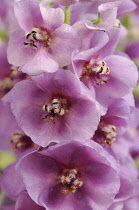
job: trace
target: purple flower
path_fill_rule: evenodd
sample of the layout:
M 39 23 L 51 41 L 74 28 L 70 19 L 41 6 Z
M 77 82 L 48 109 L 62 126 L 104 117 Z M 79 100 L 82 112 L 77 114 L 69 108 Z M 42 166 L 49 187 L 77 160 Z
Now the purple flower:
M 135 65 L 129 58 L 123 56 L 117 55 L 112 55 L 113 52 L 115 47 L 115 38 L 111 33 L 111 38 L 107 44 L 103 47 L 99 49 L 100 48 L 91 48 L 88 50 L 83 51 L 78 53 L 74 53 L 73 60 L 73 66 L 75 73 L 86 86 L 90 89 L 95 88 L 96 95 L 96 99 L 102 106 L 107 107 L 109 100 L 110 96 L 112 98 L 119 98 L 124 96 L 132 91 L 136 84 L 138 77 L 137 67 Z
M 104 210 L 108 208 L 111 204 L 119 188 L 119 179 L 117 175 L 116 163 L 114 159 L 98 145 L 95 143 L 90 141 L 88 144 L 84 145 L 74 141 L 65 141 L 64 143 L 55 145 L 49 149 L 39 153 L 35 153 L 27 156 L 20 161 L 17 168 L 25 184 L 27 190 L 31 198 L 38 204 L 43 206 L 47 209 L 59 210 L 60 209 L 91 209 Z
M 35 143 L 40 145 L 44 147 L 53 141 L 57 142 L 62 141 L 66 138 L 71 139 L 71 138 L 79 141 L 84 138 L 85 139 L 91 138 L 95 131 L 97 127 L 99 120 L 100 116 L 100 112 L 99 107 L 96 101 L 94 100 L 93 95 L 70 71 L 59 70 L 55 73 L 46 73 L 40 76 L 32 78 L 35 81 L 26 81 L 20 82 L 12 89 L 11 94 L 11 102 L 12 110 L 16 118 L 19 125 L 22 129 Z
M 71 54 L 73 50 L 80 47 L 80 40 L 78 36 L 76 31 L 69 25 L 63 24 L 64 20 L 64 13 L 62 9 L 58 8 L 57 9 L 51 8 L 47 8 L 39 4 L 39 0 L 22 0 L 15 3 L 15 13 L 20 25 L 23 30 L 15 31 L 11 37 L 9 42 L 8 51 L 8 59 L 10 63 L 16 66 L 22 66 L 18 69 L 30 75 L 42 74 L 40 73 L 45 72 L 53 72 L 57 71 L 58 65 L 61 69 L 61 67 L 65 66 L 71 63 Z M 16 45 L 16 50 L 14 49 Z M 26 11 L 26 14 L 23 12 Z

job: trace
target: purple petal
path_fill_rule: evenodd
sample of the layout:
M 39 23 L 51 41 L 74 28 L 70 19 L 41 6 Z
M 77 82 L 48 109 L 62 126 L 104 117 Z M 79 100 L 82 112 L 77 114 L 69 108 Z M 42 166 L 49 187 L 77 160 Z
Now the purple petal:
M 63 141 L 67 138 L 71 139 L 72 137 L 71 129 L 65 121 L 63 118 L 62 120 L 60 116 L 55 117 L 55 124 L 53 124 L 50 120 L 48 115 L 48 118 L 46 120 L 40 118 L 44 115 L 44 111 L 41 110 L 43 109 L 33 106 L 32 107 L 26 108 L 24 114 L 24 116 L 23 114 L 20 121 L 20 125 L 24 132 L 29 136 L 30 136 L 35 143 L 40 145 L 44 147 L 48 146 L 51 142 L 56 142 Z
M 20 66 L 24 64 L 34 57 L 36 53 L 37 49 L 36 47 L 30 46 L 26 46 L 23 44 L 27 42 L 24 31 L 19 30 L 21 31 L 16 31 L 12 34 L 8 44 L 7 54 L 9 63 L 15 66 Z
M 54 40 L 54 41 L 48 50 L 48 52 L 52 58 L 53 58 L 59 63 L 59 67 L 62 67 L 70 64 L 71 62 L 71 56 L 72 52 L 74 49 L 78 49 L 80 46 L 80 41 L 79 37 L 77 33 L 72 27 L 72 26 L 65 24 L 63 24 L 57 29 L 53 32 Z
M 77 99 L 76 98 L 75 103 L 73 100 L 74 107 L 73 105 L 72 111 L 71 109 L 72 114 L 67 116 L 66 121 L 67 123 L 70 127 L 72 131 L 72 133 L 75 139 L 80 140 L 84 136 L 85 139 L 90 139 L 93 135 L 98 125 L 100 117 L 99 114 L 99 110 L 95 103 L 93 101 L 89 100 L 86 98 L 81 97 Z M 82 132 L 77 132 L 78 129 L 79 131 L 81 127 L 82 128 Z
M 51 32 L 52 32 L 56 29 L 58 28 L 63 24 L 64 20 L 64 13 L 62 9 L 58 8 L 47 8 L 43 6 L 41 7 L 40 7 L 44 23 L 44 27 L 45 27 Z
M 30 209 L 35 210 L 45 210 L 44 208 L 38 205 L 31 199 L 26 191 L 23 191 L 18 197 L 17 201 L 16 202 L 15 210 L 23 210 L 25 205 L 26 207 L 25 206 L 26 210 L 32 210 Z
M 20 170 L 20 173 L 22 177 L 27 188 L 26 188 L 29 194 L 33 200 L 37 203 L 38 203 L 38 195 L 44 190 L 55 184 L 55 181 L 57 177 L 59 170 L 57 163 L 54 159 L 47 157 L 47 158 L 44 156 L 38 153 L 35 153 L 32 155 L 27 156 L 27 158 L 23 158 L 19 163 L 18 165 Z M 37 168 L 37 172 L 36 170 Z
M 16 118 L 18 118 L 18 122 L 20 122 L 20 118 L 24 116 L 23 110 L 29 106 L 31 107 L 35 105 L 43 107 L 42 106 L 44 105 L 48 98 L 48 94 L 36 86 L 33 81 L 26 81 L 28 80 L 17 83 L 13 89 L 12 90 L 12 100 L 11 107 L 12 105 L 12 110 Z M 27 93 L 28 91 L 28 95 Z M 18 100 L 18 104 L 17 102 Z
M 3 172 L 2 178 L 1 180 L 1 184 L 3 189 L 9 197 L 14 199 L 17 198 L 17 197 L 20 193 L 21 192 L 25 189 L 25 187 L 21 178 L 17 173 L 15 169 L 16 165 L 15 163 L 13 164 L 12 164 L 6 168 Z
M 15 4 L 15 14 L 21 27 L 24 31 L 29 32 L 35 27 L 40 26 L 43 22 L 39 6 L 39 1 L 37 0 L 20 0 L 22 1 L 17 1 Z
M 45 49 L 41 49 L 33 56 L 32 56 L 31 60 L 24 65 L 19 68 L 19 71 L 21 71 L 30 75 L 36 75 L 40 74 L 44 72 L 52 72 L 50 73 L 57 71 L 58 67 L 58 63 L 56 62 L 48 56 Z

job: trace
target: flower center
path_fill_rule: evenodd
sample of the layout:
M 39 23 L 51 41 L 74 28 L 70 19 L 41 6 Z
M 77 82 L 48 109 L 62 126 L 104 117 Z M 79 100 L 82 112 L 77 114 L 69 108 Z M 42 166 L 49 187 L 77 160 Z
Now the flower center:
M 78 173 L 76 169 L 66 169 L 63 174 L 60 178 L 61 183 L 66 186 L 66 189 L 61 191 L 63 192 L 61 193 L 67 193 L 71 190 L 72 193 L 75 193 L 77 189 L 78 188 L 82 186 L 83 185 L 83 181 L 79 180 L 78 177 Z
M 52 41 L 52 37 L 50 33 L 50 31 L 49 33 L 46 29 L 42 28 L 33 28 L 31 32 L 32 33 L 28 33 L 24 34 L 26 35 L 26 40 L 27 38 L 28 42 L 25 42 L 24 45 L 36 47 L 36 48 L 40 46 L 41 45 L 46 46 L 44 47 L 49 47 L 47 46 L 51 45 Z
M 85 63 L 81 77 L 90 78 L 90 79 L 93 78 L 96 84 L 99 85 L 106 83 L 107 83 L 106 76 L 107 75 L 110 73 L 110 69 L 107 65 L 105 61 L 92 61 L 92 59 L 89 63 Z
M 112 146 L 112 144 L 116 139 L 116 126 L 110 124 L 100 123 L 99 127 L 95 133 L 94 137 L 92 138 L 96 141 L 101 144 L 105 144 L 105 143 L 109 145 L 110 146 Z
M 33 146 L 34 144 L 30 138 L 31 137 L 26 136 L 26 135 L 19 131 L 15 133 L 13 133 L 12 138 L 12 140 L 10 141 L 12 149 L 27 149 Z
M 42 107 L 44 111 L 45 111 L 49 114 L 45 115 L 47 116 L 41 117 L 41 119 L 45 119 L 49 116 L 50 117 L 50 121 L 54 124 L 55 124 L 55 115 L 62 116 L 64 116 L 68 111 L 67 107 L 68 105 L 67 99 L 61 98 L 54 98 L 49 104 L 45 105 Z

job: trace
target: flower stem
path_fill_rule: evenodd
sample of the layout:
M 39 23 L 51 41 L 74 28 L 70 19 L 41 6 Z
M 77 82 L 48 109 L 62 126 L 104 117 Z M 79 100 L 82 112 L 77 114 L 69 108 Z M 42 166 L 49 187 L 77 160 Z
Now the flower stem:
M 64 23 L 69 24 L 70 24 L 70 6 L 66 6 L 65 9 L 65 19 Z

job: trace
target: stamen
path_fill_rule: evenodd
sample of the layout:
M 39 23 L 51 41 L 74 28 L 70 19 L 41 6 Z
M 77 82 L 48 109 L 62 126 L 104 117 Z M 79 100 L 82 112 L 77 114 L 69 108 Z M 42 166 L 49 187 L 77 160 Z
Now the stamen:
M 42 119 L 46 119 L 48 117 L 46 116 L 42 117 L 40 118 Z
M 110 73 L 110 69 L 107 65 L 105 61 L 94 61 L 92 58 L 89 63 L 85 64 L 84 69 L 83 67 L 83 72 L 81 77 L 86 77 L 87 81 L 88 81 L 89 78 L 92 78 L 95 82 L 97 85 L 101 85 L 105 83 L 107 83 L 106 76 L 107 75 Z M 99 80 L 101 81 L 98 81 Z
M 51 116 L 50 119 L 50 120 L 54 125 L 55 123 L 54 116 Z
M 100 143 L 103 143 L 101 144 L 106 143 L 110 146 L 112 146 L 112 144 L 116 139 L 116 126 L 112 125 L 105 125 L 107 126 L 102 126 L 101 130 L 105 132 L 106 136 L 106 139 Z
M 69 187 L 69 189 L 63 190 L 62 193 L 66 193 L 70 191 L 71 190 L 72 193 L 75 193 L 77 189 L 83 185 L 83 182 L 81 181 L 79 181 L 78 177 L 77 179 L 78 173 L 76 169 L 71 169 L 69 170 L 65 170 L 64 175 L 63 174 L 60 178 L 60 180 L 62 184 L 67 186 L 68 189 Z
M 20 132 L 17 132 L 13 133 L 12 138 L 12 140 L 10 140 L 12 150 L 13 149 L 25 149 L 30 147 L 34 145 L 34 144 L 30 138 L 31 137 L 26 136 L 26 135 L 19 131 Z
M 120 20 L 118 19 L 116 19 L 114 25 L 114 27 L 119 28 L 120 28 L 121 24 Z
M 34 42 L 30 43 L 24 43 L 24 45 L 36 47 L 37 49 L 37 47 L 34 43 Z
M 54 98 L 51 103 L 43 106 L 42 109 L 47 112 L 48 112 L 48 115 L 40 117 L 42 118 L 40 119 L 45 119 L 49 116 L 50 117 L 50 121 L 54 124 L 55 124 L 55 116 L 56 114 L 60 116 L 66 115 L 65 114 L 67 110 L 67 101 L 68 100 L 59 98 Z
M 68 188 L 67 190 L 62 190 L 62 193 L 68 193 L 69 192 Z
M 96 82 L 97 85 L 101 85 L 102 84 L 107 83 L 107 80 L 101 80 L 100 82 Z

